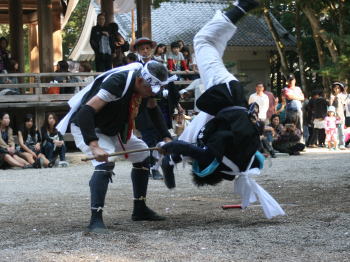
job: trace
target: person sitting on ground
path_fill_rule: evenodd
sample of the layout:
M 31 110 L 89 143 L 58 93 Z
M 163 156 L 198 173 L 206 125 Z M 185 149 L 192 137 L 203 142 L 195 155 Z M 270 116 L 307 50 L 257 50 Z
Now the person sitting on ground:
M 275 114 L 271 116 L 270 123 L 270 124 L 264 127 L 264 135 L 262 141 L 263 145 L 264 143 L 264 148 L 266 148 L 269 152 L 272 158 L 276 157 L 275 152 L 273 148 L 272 143 L 275 139 L 276 141 L 282 133 L 283 129 L 284 128 L 282 124 L 280 124 L 280 119 L 279 115 Z
M 34 168 L 49 167 L 53 166 L 45 156 L 41 152 L 41 136 L 39 132 L 36 128 L 33 121 L 33 117 L 31 114 L 27 114 L 24 119 L 24 124 L 21 130 L 18 131 L 18 139 L 20 147 L 20 153 Z
M 287 153 L 290 155 L 300 155 L 300 152 L 304 150 L 305 146 L 304 144 L 300 142 L 302 135 L 301 130 L 296 127 L 297 118 L 296 120 L 295 118 L 294 122 L 290 122 L 285 124 L 285 127 L 281 130 L 279 135 L 277 139 L 273 140 L 272 145 L 274 149 L 281 153 Z
M 11 127 L 9 126 L 10 124 L 10 117 L 8 113 L 4 112 L 0 113 L 0 129 L 1 133 L 0 140 L 0 164 L 2 168 L 11 167 L 29 168 L 32 167 L 28 162 L 21 158 L 15 148 L 15 144 L 13 135 L 13 131 Z
M 53 113 L 48 113 L 43 126 L 41 130 L 42 140 L 42 150 L 47 159 L 52 163 L 56 163 L 55 162 L 58 156 L 60 160 L 58 165 L 63 167 L 68 166 L 68 162 L 66 162 L 65 153 L 66 155 L 66 148 L 62 134 L 55 128 L 58 122 L 57 116 Z
M 168 54 L 167 59 L 168 69 L 171 71 L 184 71 L 188 72 L 189 70 L 188 66 L 185 59 L 183 55 L 180 51 L 180 47 L 178 42 L 175 42 L 171 43 L 171 52 Z

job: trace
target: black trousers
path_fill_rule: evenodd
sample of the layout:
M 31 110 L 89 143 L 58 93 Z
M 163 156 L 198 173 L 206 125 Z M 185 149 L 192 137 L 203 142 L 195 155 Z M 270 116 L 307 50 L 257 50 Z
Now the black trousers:
M 104 72 L 110 70 L 112 67 L 112 56 L 107 54 L 95 54 L 95 59 L 96 71 L 99 72 Z

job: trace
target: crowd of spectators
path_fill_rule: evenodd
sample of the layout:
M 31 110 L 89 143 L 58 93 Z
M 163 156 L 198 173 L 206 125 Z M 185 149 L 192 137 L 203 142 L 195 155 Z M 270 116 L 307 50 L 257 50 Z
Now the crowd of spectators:
M 310 98 L 305 98 L 301 88 L 296 85 L 296 80 L 294 75 L 290 75 L 287 80 L 287 85 L 282 91 L 281 98 L 275 98 L 272 93 L 266 91 L 263 83 L 256 83 L 256 92 L 250 95 L 248 104 L 255 103 L 259 104 L 259 118 L 265 126 L 263 134 L 261 138 L 262 144 L 262 149 L 272 157 L 276 157 L 276 152 L 285 153 L 292 155 L 298 155 L 307 147 L 311 148 L 326 147 L 330 150 L 344 150 L 350 141 L 350 103 L 350 97 L 346 92 L 344 84 L 339 82 L 332 83 L 332 92 L 329 99 L 325 98 L 322 90 L 313 90 L 312 94 Z M 272 114 L 270 118 L 269 114 Z
M 3 111 L 0 115 L 0 129 L 1 133 L 0 140 L 0 168 L 51 168 L 55 166 L 63 167 L 68 166 L 65 156 L 66 152 L 66 146 L 62 135 L 56 130 L 57 118 L 54 113 L 48 113 L 46 117 L 45 122 L 40 131 L 35 125 L 33 115 L 27 113 L 24 118 L 21 126 L 16 134 L 14 134 L 13 130 L 10 126 L 11 119 L 9 114 Z M 15 135 L 17 134 L 18 144 L 15 143 Z

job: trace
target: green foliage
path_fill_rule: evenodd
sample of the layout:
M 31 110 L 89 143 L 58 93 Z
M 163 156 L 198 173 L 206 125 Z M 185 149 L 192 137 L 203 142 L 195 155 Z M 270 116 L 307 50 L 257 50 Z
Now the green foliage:
M 90 1 L 79 1 L 79 2 L 76 7 L 69 20 L 63 31 L 63 55 L 66 60 L 68 57 L 78 40 L 84 25 Z

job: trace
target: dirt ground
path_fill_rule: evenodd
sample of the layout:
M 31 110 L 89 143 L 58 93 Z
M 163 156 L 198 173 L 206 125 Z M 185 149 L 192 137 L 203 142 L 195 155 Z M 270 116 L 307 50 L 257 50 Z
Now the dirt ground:
M 131 222 L 132 195 L 129 171 L 130 165 L 126 162 L 117 162 L 115 182 L 110 184 L 105 207 L 105 222 L 110 230 L 110 234 L 100 235 L 83 233 L 89 219 L 89 191 L 88 182 L 93 168 L 89 165 L 73 165 L 68 168 L 60 168 L 37 170 L 14 170 L 0 171 L 0 261 L 158 261 L 350 261 L 350 152 L 321 152 L 311 151 L 299 156 L 283 156 L 272 160 L 272 166 L 266 168 L 262 176 L 257 178 L 257 182 L 261 185 L 282 204 L 287 216 L 279 217 L 269 220 L 265 218 L 260 207 L 255 205 L 245 210 L 222 210 L 220 205 L 239 203 L 239 198 L 232 193 L 233 182 L 225 182 L 215 187 L 196 188 L 191 182 L 188 167 L 178 166 L 177 175 L 177 188 L 171 191 L 165 188 L 163 182 L 151 180 L 149 184 L 148 205 L 168 218 L 165 222 Z

